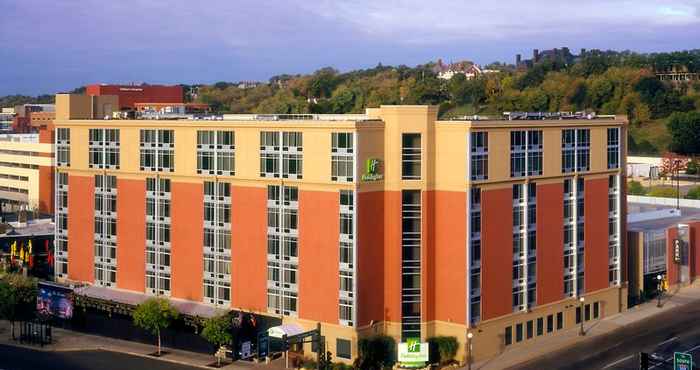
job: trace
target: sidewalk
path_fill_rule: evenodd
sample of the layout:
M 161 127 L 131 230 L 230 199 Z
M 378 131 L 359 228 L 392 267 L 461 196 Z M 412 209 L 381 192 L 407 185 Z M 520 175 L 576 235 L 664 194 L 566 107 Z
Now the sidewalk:
M 163 347 L 163 351 L 169 353 L 159 358 L 149 355 L 156 351 L 156 345 L 152 345 L 100 336 L 57 328 L 52 328 L 53 344 L 46 345 L 42 348 L 38 345 L 25 345 L 10 339 L 9 322 L 0 319 L 0 344 L 22 347 L 36 350 L 60 352 L 65 351 L 78 351 L 101 350 L 117 352 L 162 361 L 206 369 L 213 369 L 207 366 L 216 361 L 213 355 L 191 352 Z M 262 365 L 244 361 L 238 361 L 221 368 L 228 369 L 253 369 Z
M 539 337 L 519 345 L 510 347 L 497 356 L 485 361 L 479 362 L 472 365 L 472 369 L 479 370 L 494 370 L 508 368 L 539 357 L 557 350 L 574 345 L 586 339 L 610 333 L 621 327 L 650 318 L 657 314 L 700 299 L 700 284 L 694 284 L 675 291 L 668 292 L 662 301 L 662 308 L 657 307 L 656 300 L 635 306 L 624 312 L 610 316 L 598 321 L 592 321 L 584 325 L 586 337 L 578 336 L 579 326 L 563 330 L 559 335 Z

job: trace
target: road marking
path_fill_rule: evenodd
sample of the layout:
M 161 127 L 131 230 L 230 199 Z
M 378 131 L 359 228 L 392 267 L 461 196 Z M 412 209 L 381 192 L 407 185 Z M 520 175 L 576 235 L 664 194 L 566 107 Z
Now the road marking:
M 614 366 L 618 364 L 628 360 L 634 357 L 635 355 L 634 354 L 630 355 L 621 359 L 609 364 L 602 368 L 605 369 L 606 369 Z
M 666 343 L 679 339 L 678 335 L 677 337 L 676 335 L 675 337 L 668 339 L 656 345 L 659 346 L 660 346 Z
M 673 360 L 673 356 L 669 358 L 664 360 L 662 363 L 653 365 L 649 367 L 649 370 L 653 369 L 664 364 Z M 682 352 L 691 352 L 699 348 L 700 348 L 700 344 L 696 346 L 691 348 L 684 351 Z

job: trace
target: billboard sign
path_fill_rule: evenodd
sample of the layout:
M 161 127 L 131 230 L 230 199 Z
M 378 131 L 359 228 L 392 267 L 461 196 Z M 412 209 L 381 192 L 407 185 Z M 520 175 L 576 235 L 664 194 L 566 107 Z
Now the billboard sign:
M 72 289 L 58 285 L 41 282 L 38 284 L 37 297 L 37 310 L 40 314 L 57 317 L 63 319 L 72 319 L 74 306 L 71 295 Z

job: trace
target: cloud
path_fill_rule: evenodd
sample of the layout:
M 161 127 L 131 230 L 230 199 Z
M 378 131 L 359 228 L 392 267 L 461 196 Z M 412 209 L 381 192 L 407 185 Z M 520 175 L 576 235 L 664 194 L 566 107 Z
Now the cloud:
M 566 1 L 558 0 L 523 1 L 519 0 L 479 1 L 445 0 L 430 2 L 422 0 L 323 0 L 318 2 L 308 3 L 305 7 L 319 16 L 351 24 L 359 31 L 375 37 L 390 38 L 406 43 L 429 43 L 451 41 L 501 40 L 513 37 L 549 35 L 553 32 L 574 35 L 600 31 L 601 28 L 610 27 L 632 31 L 636 28 L 654 26 L 682 26 L 700 23 L 698 11 L 699 1 L 668 0 L 643 0 L 631 1 L 609 0 Z

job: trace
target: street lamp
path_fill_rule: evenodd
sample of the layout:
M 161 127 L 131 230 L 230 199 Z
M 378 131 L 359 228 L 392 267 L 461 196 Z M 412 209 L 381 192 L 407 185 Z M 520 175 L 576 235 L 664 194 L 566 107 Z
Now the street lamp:
M 579 314 L 580 322 L 580 329 L 579 333 L 580 337 L 585 335 L 584 327 L 583 322 L 584 324 L 584 305 L 585 299 L 582 295 L 579 299 L 580 305 L 580 316 Z
M 680 197 L 679 178 L 680 164 L 680 160 L 676 159 L 674 162 L 675 166 L 676 177 L 677 203 L 677 209 L 680 210 L 680 206 L 679 201 Z
M 468 370 L 471 370 L 472 360 L 472 343 L 473 333 L 468 331 L 467 336 L 468 356 L 467 360 L 468 366 Z
M 663 278 L 661 274 L 657 275 L 657 299 L 658 297 L 657 303 L 657 307 L 661 308 L 662 307 L 661 303 L 662 293 L 662 280 Z

